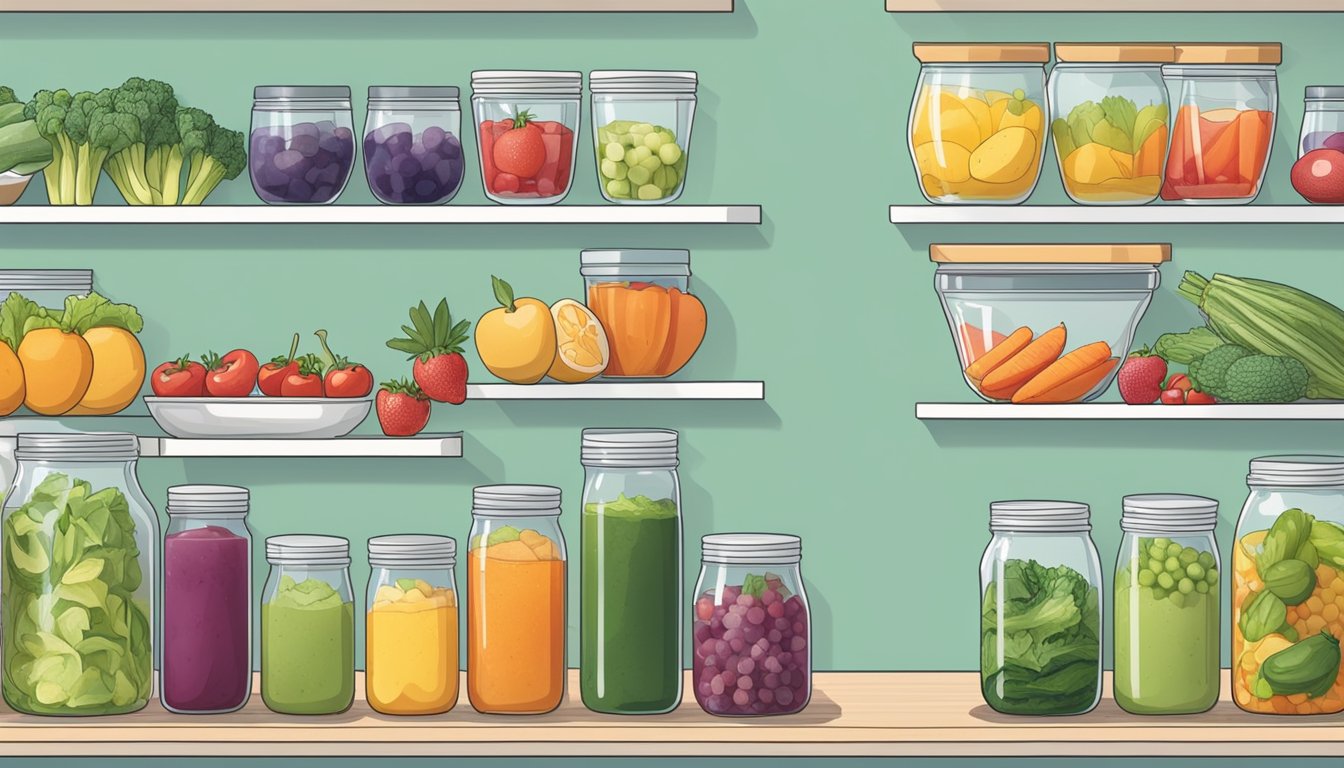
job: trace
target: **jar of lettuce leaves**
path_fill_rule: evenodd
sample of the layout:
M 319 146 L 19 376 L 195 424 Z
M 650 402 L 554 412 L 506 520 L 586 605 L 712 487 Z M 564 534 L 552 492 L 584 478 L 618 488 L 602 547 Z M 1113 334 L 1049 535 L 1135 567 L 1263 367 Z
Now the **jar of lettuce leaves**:
M 1291 715 L 1333 714 L 1344 710 L 1344 676 L 1341 672 L 1340 638 L 1344 637 L 1344 456 L 1272 456 L 1252 460 L 1248 480 L 1250 493 L 1238 520 L 1233 556 L 1232 621 L 1232 680 L 1234 701 L 1241 709 L 1257 713 Z
M 1085 205 L 1141 205 L 1155 200 L 1160 192 L 1169 136 L 1169 110 L 1167 92 L 1162 79 L 1161 65 L 1174 59 L 1174 46 L 1158 44 L 1055 44 L 1056 64 L 1047 83 L 1047 98 L 1051 111 L 1051 133 L 1065 190 L 1073 201 Z
M 1061 501 L 1004 501 L 991 504 L 990 520 L 991 540 L 981 560 L 981 671 L 983 699 L 994 709 L 1005 714 L 1032 715 L 1077 715 L 1092 710 L 1100 700 L 1102 665 L 1101 571 L 1098 553 L 1090 537 L 1090 510 L 1086 504 Z
M 144 707 L 152 693 L 154 657 L 153 610 L 156 581 L 158 518 L 137 481 L 138 439 L 126 433 L 19 434 L 16 451 L 18 469 L 3 510 L 3 574 L 0 579 L 4 701 L 14 710 L 32 715 L 105 715 L 131 713 Z
M 1114 696 L 1118 706 L 1133 714 L 1168 715 L 1205 712 L 1215 704 L 1220 693 L 1219 582 L 1221 569 L 1214 534 L 1218 511 L 1217 500 L 1180 494 L 1143 494 L 1124 497 L 1120 524 L 1124 534 L 1115 571 Z

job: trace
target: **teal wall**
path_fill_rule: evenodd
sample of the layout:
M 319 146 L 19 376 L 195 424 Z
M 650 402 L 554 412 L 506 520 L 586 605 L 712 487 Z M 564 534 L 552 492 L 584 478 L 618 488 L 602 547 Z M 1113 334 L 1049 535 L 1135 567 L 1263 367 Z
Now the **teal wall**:
M 733 15 L 0 15 L 0 80 L 24 92 L 43 87 L 95 88 L 134 74 L 171 80 L 183 99 L 237 128 L 247 125 L 253 84 L 347 82 L 359 94 L 371 83 L 467 84 L 472 68 L 695 68 L 702 80 L 685 203 L 762 203 L 767 220 L 756 227 L 6 227 L 0 230 L 0 267 L 93 267 L 100 290 L 139 306 L 148 320 L 143 340 L 152 359 L 245 345 L 266 357 L 283 350 L 291 333 L 326 327 L 341 350 L 370 364 L 380 379 L 404 375 L 402 356 L 384 347 L 414 301 L 446 295 L 459 315 L 474 318 L 490 307 L 489 274 L 505 276 L 523 296 L 579 296 L 578 250 L 602 245 L 691 248 L 695 290 L 709 305 L 711 334 L 684 377 L 766 379 L 766 403 L 481 403 L 435 407 L 431 430 L 465 430 L 467 458 L 459 461 L 159 460 L 144 462 L 141 481 L 156 500 L 175 482 L 231 482 L 256 492 L 251 524 L 257 538 L 297 530 L 335 532 L 357 541 L 393 530 L 467 535 L 470 487 L 491 481 L 555 483 L 566 492 L 565 532 L 576 547 L 580 428 L 644 424 L 681 429 L 689 585 L 698 566 L 697 538 L 708 531 L 781 530 L 803 535 L 805 577 L 815 609 L 818 669 L 967 669 L 976 665 L 977 563 L 987 539 L 987 503 L 998 498 L 1059 497 L 1095 504 L 1096 541 L 1109 568 L 1117 546 L 1120 495 L 1140 491 L 1185 491 L 1221 499 L 1224 552 L 1244 493 L 1246 462 L 1255 455 L 1291 451 L 1344 451 L 1339 427 L 1331 424 L 921 423 L 912 416 L 916 400 L 969 400 L 934 293 L 926 246 L 934 241 L 1171 241 L 1176 257 L 1139 333 L 1142 339 L 1195 323 L 1196 313 L 1172 292 L 1182 269 L 1263 276 L 1311 288 L 1344 303 L 1335 229 L 1281 227 L 895 227 L 887 222 L 887 204 L 920 202 L 905 144 L 905 119 L 918 67 L 909 52 L 911 40 L 1111 40 L 1167 38 L 1284 41 L 1280 120 L 1264 202 L 1297 203 L 1286 181 L 1306 84 L 1328 83 L 1337 71 L 1337 17 L 1301 15 L 899 15 L 883 13 L 879 0 L 804 3 L 740 0 Z M 598 201 L 591 156 L 583 154 L 570 204 Z M 1034 203 L 1064 201 L 1051 157 Z M 245 178 L 222 187 L 212 202 L 255 203 Z M 458 203 L 483 203 L 479 179 L 470 175 Z M 341 202 L 372 202 L 358 176 Z M 22 202 L 42 203 L 39 185 Z M 489 378 L 472 354 L 476 380 Z M 356 582 L 368 577 L 357 554 Z M 100 200 L 116 197 L 105 180 Z

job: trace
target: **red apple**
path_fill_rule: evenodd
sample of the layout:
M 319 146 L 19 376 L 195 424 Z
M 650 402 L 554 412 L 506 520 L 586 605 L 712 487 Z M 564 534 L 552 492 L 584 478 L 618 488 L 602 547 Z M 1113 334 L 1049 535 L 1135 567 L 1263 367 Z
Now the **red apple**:
M 1291 171 L 1291 181 L 1294 188 L 1304 198 L 1313 204 L 1344 204 L 1344 152 L 1328 148 L 1320 148 L 1308 152 L 1295 162 Z

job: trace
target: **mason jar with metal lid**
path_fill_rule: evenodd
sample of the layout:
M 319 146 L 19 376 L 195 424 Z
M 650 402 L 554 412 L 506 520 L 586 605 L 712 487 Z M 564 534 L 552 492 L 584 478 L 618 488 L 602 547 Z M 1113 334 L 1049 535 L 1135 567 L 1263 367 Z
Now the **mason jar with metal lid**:
M 17 474 L 3 506 L 3 568 L 0 572 L 0 590 L 4 596 L 4 620 L 0 635 L 3 657 L 3 698 L 13 710 L 32 715 L 102 715 L 131 713 L 145 706 L 153 689 L 156 646 L 154 623 L 159 534 L 157 516 L 137 480 L 138 438 L 130 433 L 19 434 L 17 438 Z
M 720 716 L 761 716 L 794 714 L 804 709 L 810 701 L 812 660 L 810 612 L 800 569 L 802 543 L 799 536 L 767 533 L 710 534 L 702 538 L 702 564 L 693 602 L 693 678 L 697 703 L 709 714 Z
M 1344 86 L 1309 86 L 1305 89 L 1304 114 L 1298 151 L 1298 157 L 1316 149 L 1325 148 L 1338 150 L 1344 153 Z
M 606 332 L 610 358 L 603 377 L 663 378 L 673 375 L 689 362 L 703 341 L 707 328 L 707 316 L 703 303 L 689 292 L 690 251 L 671 249 L 590 249 L 581 252 L 581 274 L 584 279 L 587 305 L 597 317 Z
M 1217 702 L 1221 686 L 1219 589 L 1221 568 L 1214 532 L 1218 511 L 1218 501 L 1204 497 L 1174 494 L 1144 494 L 1124 497 L 1121 527 L 1124 533 L 1116 564 L 1114 603 L 1114 694 L 1117 704 L 1130 713 L 1163 715 L 1205 712 Z
M 1233 555 L 1233 585 L 1231 607 L 1233 701 L 1249 712 L 1288 715 L 1332 714 L 1344 710 L 1344 675 L 1341 671 L 1340 639 L 1344 637 L 1344 456 L 1287 455 L 1252 459 L 1247 480 L 1250 492 L 1238 520 Z
M 266 557 L 271 566 L 261 605 L 261 692 L 267 708 L 282 714 L 313 715 L 341 713 L 351 706 L 354 696 L 354 604 L 349 572 L 349 541 L 343 538 L 319 535 L 285 535 L 266 538 Z
M 1090 510 L 1086 504 L 1063 501 L 999 501 L 990 505 L 990 529 L 993 536 L 981 560 L 981 671 L 983 699 L 995 710 L 1007 714 L 1036 715 L 1074 715 L 1091 711 L 1100 700 L 1102 668 L 1101 570 L 1099 556 L 1090 536 Z M 1070 647 L 1068 654 L 1040 654 L 1037 649 L 1046 645 Z M 1045 600 L 1057 601 L 1050 612 L 1035 610 Z
M 582 73 L 575 71 L 528 71 L 494 70 L 472 72 L 472 102 L 477 131 L 483 184 L 488 198 L 497 203 L 527 205 L 559 203 L 571 189 L 580 122 Z
M 172 712 L 199 714 L 231 712 L 244 706 L 252 690 L 252 659 L 251 534 L 246 524 L 250 495 L 248 488 L 219 485 L 181 485 L 168 488 L 168 526 L 164 541 L 164 581 L 162 638 L 161 701 Z
M 343 86 L 259 86 L 255 87 L 248 161 L 251 182 L 257 195 L 267 204 L 331 204 L 339 198 L 349 179 L 354 165 L 355 147 L 350 87 Z
M 684 187 L 695 107 L 698 78 L 696 72 L 648 70 L 597 70 L 589 74 L 599 190 L 607 201 L 622 204 L 662 204 L 677 200 Z
M 582 517 L 580 676 L 582 701 L 590 710 L 617 714 L 655 714 L 669 712 L 680 703 L 682 690 L 682 529 L 678 472 L 678 432 L 659 429 L 585 429 L 582 434 L 582 461 L 585 471 Z
M 88 295 L 93 289 L 93 269 L 13 269 L 0 271 L 0 296 L 6 297 L 12 292 L 17 292 L 43 307 L 56 310 L 63 308 L 66 297 L 72 295 Z
M 370 86 L 368 94 L 368 109 L 363 142 L 363 155 L 367 181 L 375 197 L 385 204 L 435 205 L 447 202 L 456 195 L 464 178 L 465 158 L 460 137 L 461 121 L 459 90 L 456 86 L 427 87 L 415 86 Z

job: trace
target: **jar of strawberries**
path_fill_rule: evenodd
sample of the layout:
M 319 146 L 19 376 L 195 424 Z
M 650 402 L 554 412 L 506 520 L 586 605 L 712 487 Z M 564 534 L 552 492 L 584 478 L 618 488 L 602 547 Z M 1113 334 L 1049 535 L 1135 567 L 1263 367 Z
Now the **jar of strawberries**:
M 482 181 L 488 198 L 502 204 L 553 204 L 563 200 L 571 186 L 580 116 L 582 77 L 580 72 L 526 71 L 477 71 L 472 74 L 472 106 L 477 125 Z

